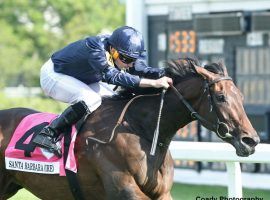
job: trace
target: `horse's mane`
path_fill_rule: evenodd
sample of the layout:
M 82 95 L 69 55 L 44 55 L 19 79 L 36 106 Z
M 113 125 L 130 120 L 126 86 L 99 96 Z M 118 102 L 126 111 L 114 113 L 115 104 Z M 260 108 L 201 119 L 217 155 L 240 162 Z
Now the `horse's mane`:
M 170 77 L 175 80 L 177 81 L 192 77 L 192 76 L 196 76 L 198 75 L 195 68 L 193 64 L 200 66 L 200 64 L 197 58 L 195 57 L 192 58 L 188 57 L 186 58 L 180 58 L 176 60 L 170 60 L 166 62 L 165 71 L 166 76 Z M 224 70 L 225 66 L 223 62 L 221 61 L 220 61 L 216 63 L 211 63 L 204 66 L 204 68 L 211 72 L 224 76 Z
M 199 63 L 198 59 L 194 57 L 195 58 L 186 57 L 188 58 L 180 58 L 176 60 L 170 60 L 166 62 L 165 61 L 165 66 L 164 71 L 165 69 L 165 75 L 172 78 L 173 80 L 178 82 L 191 77 L 196 76 L 197 76 L 197 73 L 195 69 L 193 64 L 199 65 Z
M 185 58 L 173 59 L 164 62 L 164 67 L 165 75 L 173 79 L 173 82 L 176 83 L 180 82 L 193 77 L 199 77 L 199 76 L 193 64 L 200 66 L 200 64 L 197 58 L 195 57 L 187 57 Z M 121 92 L 119 92 L 128 98 L 130 98 L 134 95 L 130 95 L 133 94 L 137 95 L 140 94 L 152 94 L 161 92 L 162 89 L 148 88 L 138 88 L 134 89 L 125 89 Z M 221 61 L 217 63 L 213 63 L 205 65 L 204 68 L 211 72 L 225 76 L 224 75 L 224 65 Z

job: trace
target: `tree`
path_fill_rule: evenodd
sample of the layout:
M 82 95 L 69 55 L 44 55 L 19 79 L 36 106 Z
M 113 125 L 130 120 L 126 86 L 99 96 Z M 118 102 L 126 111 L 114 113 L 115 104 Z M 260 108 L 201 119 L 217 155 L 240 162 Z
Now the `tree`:
M 12 86 L 22 84 L 29 86 L 39 86 L 39 70 L 41 66 L 49 57 L 55 51 L 69 43 L 87 36 L 88 35 L 95 35 L 106 30 L 112 31 L 115 28 L 124 24 L 124 18 L 125 14 L 124 5 L 120 4 L 118 0 L 79 0 L 75 1 L 71 0 L 0 0 L 0 59 L 0 68 L 1 74 L 0 83 L 0 87 L 4 85 Z

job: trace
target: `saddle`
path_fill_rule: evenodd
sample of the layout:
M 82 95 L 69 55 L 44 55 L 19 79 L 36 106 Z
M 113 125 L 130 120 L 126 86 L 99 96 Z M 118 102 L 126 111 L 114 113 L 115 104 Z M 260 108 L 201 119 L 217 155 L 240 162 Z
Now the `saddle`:
M 64 148 L 65 136 L 61 139 L 62 152 L 67 153 L 67 158 L 59 158 L 53 154 L 41 148 L 36 146 L 32 141 L 35 135 L 37 134 L 54 119 L 58 116 L 50 113 L 34 113 L 36 114 L 31 114 L 22 119 L 20 123 L 17 127 L 5 152 L 6 168 L 12 170 L 24 171 L 36 173 L 51 174 L 60 174 L 61 176 L 65 176 L 65 169 L 68 169 L 72 171 L 77 172 L 77 165 L 74 153 L 74 148 L 77 132 L 77 130 L 74 125 L 69 131 L 71 131 L 67 135 L 70 139 L 69 144 L 69 148 Z

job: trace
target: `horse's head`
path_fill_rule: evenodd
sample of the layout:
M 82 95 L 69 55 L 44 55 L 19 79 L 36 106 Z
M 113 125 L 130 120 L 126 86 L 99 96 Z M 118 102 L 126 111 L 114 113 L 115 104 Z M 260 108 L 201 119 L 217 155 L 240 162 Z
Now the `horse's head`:
M 206 65 L 205 67 L 199 67 L 197 63 L 189 59 L 181 59 L 176 62 L 181 66 L 186 66 L 194 74 L 200 75 L 203 79 L 201 79 L 202 87 L 200 87 L 196 101 L 193 105 L 196 111 L 192 116 L 200 120 L 203 126 L 216 133 L 218 137 L 234 146 L 236 150 L 237 155 L 242 156 L 248 156 L 254 153 L 255 147 L 260 141 L 256 131 L 252 126 L 245 112 L 243 105 L 243 96 L 240 91 L 235 85 L 232 80 L 228 75 L 226 67 L 223 63 L 214 63 L 210 65 Z M 177 80 L 174 87 L 181 88 L 182 82 L 177 83 Z M 178 76 L 174 76 L 174 80 L 176 80 Z M 190 91 L 189 93 L 196 92 L 195 88 L 194 91 Z

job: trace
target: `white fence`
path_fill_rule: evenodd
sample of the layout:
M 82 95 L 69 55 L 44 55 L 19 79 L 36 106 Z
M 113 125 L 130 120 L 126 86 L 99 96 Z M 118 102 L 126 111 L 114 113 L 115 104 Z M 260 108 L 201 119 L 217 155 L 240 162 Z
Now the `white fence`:
M 17 87 L 5 87 L 3 91 L 6 96 L 11 97 L 31 97 L 38 96 L 42 94 L 42 91 L 40 87 L 26 87 L 22 85 L 21 85 Z
M 270 144 L 259 144 L 256 148 L 256 152 L 252 155 L 248 157 L 239 157 L 236 155 L 234 147 L 229 144 L 225 143 L 203 142 L 193 142 L 173 141 L 170 145 L 170 150 L 173 158 L 183 160 L 201 161 L 216 162 L 225 162 L 226 164 L 227 172 L 229 180 L 228 185 L 228 197 L 242 197 L 242 183 L 240 163 L 270 163 L 270 157 L 269 159 L 270 151 Z

